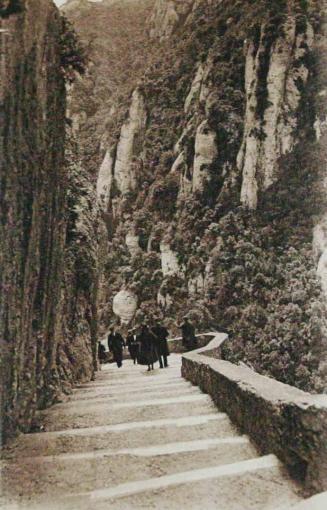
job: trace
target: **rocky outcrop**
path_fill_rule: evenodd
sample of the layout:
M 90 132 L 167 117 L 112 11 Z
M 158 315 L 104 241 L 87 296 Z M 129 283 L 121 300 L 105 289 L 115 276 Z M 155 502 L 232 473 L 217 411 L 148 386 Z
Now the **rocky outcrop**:
M 327 72 L 326 68 L 327 60 L 326 54 L 327 26 L 325 22 L 322 26 L 321 34 L 316 43 L 316 51 L 320 64 L 320 73 L 319 88 L 316 97 L 316 118 L 314 124 L 317 142 L 319 142 L 320 150 L 324 150 L 323 154 L 326 158 L 327 122 L 326 102 L 327 90 Z M 315 226 L 313 237 L 313 250 L 317 265 L 317 272 L 320 279 L 325 296 L 327 296 L 327 214 L 323 213 L 318 224 Z M 327 168 L 324 168 L 323 175 L 323 180 L 321 184 L 324 194 L 326 194 L 327 188 L 327 176 L 326 172 Z M 325 0 L 322 7 L 327 8 L 327 2 Z
M 238 167 L 242 174 L 241 203 L 253 209 L 257 208 L 258 193 L 263 192 L 278 179 L 278 161 L 281 156 L 290 152 L 297 140 L 296 135 L 297 121 L 301 98 L 301 93 L 307 82 L 309 71 L 305 63 L 306 57 L 312 49 L 313 41 L 313 30 L 308 22 L 305 29 L 299 33 L 296 27 L 296 21 L 294 16 L 289 16 L 283 27 L 283 31 L 270 46 L 267 42 L 267 27 L 262 24 L 259 45 L 250 40 L 246 52 L 246 71 L 245 75 L 246 105 L 243 142 L 238 157 Z M 264 87 L 266 97 L 257 94 Z
M 97 182 L 97 199 L 100 207 L 105 213 L 108 209 L 110 199 L 112 186 L 114 165 L 114 159 L 111 154 L 111 149 L 107 149 L 104 159 L 100 167 Z
M 132 257 L 137 255 L 138 254 L 142 251 L 139 244 L 139 236 L 132 234 L 134 233 L 129 233 L 126 235 L 125 242 L 127 247 Z
M 123 195 L 135 189 L 137 184 L 137 176 L 133 170 L 133 158 L 137 157 L 141 152 L 147 116 L 146 112 L 144 99 L 142 94 L 137 88 L 133 93 L 128 119 L 123 125 L 121 129 L 120 138 L 118 143 L 114 171 L 114 178 L 117 188 Z
M 4 124 L 1 129 L 1 165 L 2 169 L 1 212 L 1 279 L 0 330 L 2 359 L 1 410 L 3 432 L 5 437 L 18 429 L 26 431 L 31 427 L 36 408 L 51 404 L 76 381 L 90 378 L 94 370 L 94 355 L 91 338 L 94 334 L 95 305 L 90 296 L 90 288 L 85 281 L 83 291 L 79 293 L 77 281 L 83 270 L 79 246 L 85 227 L 84 208 L 90 209 L 86 196 L 76 199 L 76 182 L 65 154 L 66 108 L 66 95 L 61 47 L 63 25 L 58 12 L 53 3 L 47 0 L 24 0 L 1 21 L 1 40 L 4 45 L 1 62 L 1 98 Z M 76 211 L 77 204 L 83 210 Z M 77 230 L 81 234 L 77 242 Z
M 218 152 L 216 141 L 216 134 L 208 125 L 207 121 L 203 121 L 198 127 L 196 133 L 194 151 L 195 149 L 195 153 L 193 166 L 192 187 L 192 192 L 203 191 L 206 184 L 210 184 L 210 171 Z
M 150 37 L 162 40 L 171 36 L 179 25 L 181 25 L 185 20 L 187 16 L 191 11 L 193 6 L 194 0 L 156 0 L 154 9 L 149 21 L 150 27 Z
M 131 104 L 126 122 L 122 125 L 119 140 L 117 146 L 112 146 L 106 150 L 105 155 L 99 170 L 97 178 L 97 198 L 98 204 L 103 213 L 112 213 L 115 217 L 115 205 L 117 201 L 114 197 L 120 194 L 124 196 L 136 189 L 140 175 L 138 175 L 138 165 L 137 161 L 142 149 L 147 116 L 146 112 L 144 99 L 140 91 L 137 88 L 132 95 Z
M 201 89 L 205 72 L 205 69 L 202 63 L 200 63 L 192 83 L 191 88 L 186 98 L 184 105 L 184 110 L 187 114 L 190 110 L 195 101 L 199 100 L 201 93 Z
M 177 274 L 181 272 L 181 269 L 179 265 L 176 253 L 171 249 L 169 245 L 165 243 L 160 243 L 161 258 L 161 262 L 162 272 L 164 276 L 171 274 Z

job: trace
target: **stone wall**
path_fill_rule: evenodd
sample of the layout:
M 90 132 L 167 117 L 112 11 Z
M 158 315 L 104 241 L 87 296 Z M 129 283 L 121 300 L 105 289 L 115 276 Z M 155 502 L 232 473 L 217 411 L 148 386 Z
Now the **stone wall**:
M 327 395 L 313 395 L 259 374 L 244 366 L 238 366 L 226 361 L 208 356 L 209 352 L 218 348 L 228 336 L 219 333 L 206 347 L 183 355 L 182 364 L 182 375 L 211 396 L 221 411 L 226 412 L 241 431 L 249 435 L 263 453 L 274 453 L 287 465 L 292 473 L 303 480 L 307 489 L 313 493 L 327 489 Z
M 182 337 L 175 337 L 177 338 L 172 338 L 168 340 L 169 350 L 172 353 L 178 353 L 185 352 L 182 341 Z M 208 344 L 212 339 L 215 334 L 213 333 L 202 333 L 204 334 L 200 334 L 196 335 L 198 348 L 202 348 L 207 346 Z

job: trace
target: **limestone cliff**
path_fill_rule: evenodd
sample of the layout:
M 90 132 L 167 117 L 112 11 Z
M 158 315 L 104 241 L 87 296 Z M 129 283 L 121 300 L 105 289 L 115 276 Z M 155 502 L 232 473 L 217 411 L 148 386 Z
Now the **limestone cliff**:
M 18 2 L 7 2 L 7 10 L 1 21 L 1 105 L 2 109 L 1 142 L 1 279 L 0 330 L 2 361 L 2 384 L 1 405 L 2 429 L 5 436 L 19 429 L 26 431 L 30 429 L 36 409 L 50 404 L 71 388 L 73 382 L 92 377 L 94 354 L 92 349 L 94 334 L 95 301 L 91 295 L 93 287 L 84 282 L 84 290 L 77 284 L 82 258 L 79 242 L 87 240 L 87 236 L 82 234 L 78 222 L 83 214 L 83 227 L 85 231 L 85 217 L 94 200 L 85 195 L 79 199 L 82 212 L 76 210 L 78 198 L 81 194 L 81 171 L 71 169 L 73 164 L 66 149 L 66 111 L 65 66 L 63 21 L 53 3 L 48 0 L 22 0 Z M 84 271 L 90 271 L 90 263 Z M 82 200 L 89 202 L 81 205 Z
M 137 158 L 128 150 L 120 150 L 120 160 L 129 159 L 124 168 L 128 173 L 129 195 L 124 195 L 126 177 L 121 171 L 110 198 L 106 200 L 107 214 L 116 219 L 109 230 L 111 252 L 107 260 L 108 296 L 128 287 L 137 294 L 140 314 L 162 311 L 171 329 L 187 308 L 199 328 L 214 327 L 227 329 L 232 337 L 223 354 L 229 359 L 246 362 L 260 371 L 304 388 L 326 388 L 324 363 L 326 311 L 312 248 L 313 232 L 326 207 L 322 186 L 325 169 L 324 141 L 326 125 L 326 111 L 322 99 L 326 85 L 321 58 L 326 45 L 322 6 L 314 1 L 243 2 L 206 0 L 177 2 L 158 0 L 149 19 L 149 38 L 161 41 L 161 57 L 157 53 L 136 90 L 145 99 L 143 112 L 139 117 L 139 123 Z M 320 223 L 316 246 L 320 275 L 324 270 L 324 225 Z M 128 113 L 117 144 L 109 147 L 113 156 L 117 147 L 123 148 L 125 127 L 132 123 L 132 115 Z
M 168 38 L 175 32 L 177 28 L 183 25 L 194 4 L 194 0 L 174 0 L 170 1 L 162 0 L 157 0 L 150 18 L 149 17 L 150 35 L 151 38 L 158 38 L 161 40 Z

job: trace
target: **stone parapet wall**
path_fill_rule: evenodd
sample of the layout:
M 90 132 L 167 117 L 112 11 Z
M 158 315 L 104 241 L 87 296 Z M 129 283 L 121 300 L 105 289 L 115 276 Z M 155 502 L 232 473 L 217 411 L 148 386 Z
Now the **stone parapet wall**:
M 168 340 L 169 350 L 172 353 L 180 353 L 185 352 L 185 350 L 182 341 L 182 337 L 177 337 Z M 200 334 L 196 335 L 197 340 L 199 349 L 197 351 L 200 349 L 205 348 L 215 335 L 215 333 L 202 333 L 204 334 Z
M 292 473 L 303 480 L 307 490 L 311 493 L 327 490 L 327 396 L 310 394 L 257 373 L 248 368 L 235 365 L 229 362 L 207 356 L 210 350 L 217 349 L 228 336 L 224 334 L 217 334 L 208 346 L 183 355 L 181 375 L 211 396 L 221 411 L 226 412 L 237 427 L 251 437 L 262 453 L 274 453 L 284 462 Z

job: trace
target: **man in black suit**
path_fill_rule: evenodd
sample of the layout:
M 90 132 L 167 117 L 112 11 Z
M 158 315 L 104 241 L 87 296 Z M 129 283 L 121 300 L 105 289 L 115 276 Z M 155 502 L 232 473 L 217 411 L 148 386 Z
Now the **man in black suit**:
M 160 366 L 160 368 L 168 367 L 168 362 L 167 358 L 169 355 L 168 340 L 169 332 L 165 327 L 161 325 L 158 318 L 154 318 L 154 325 L 151 330 L 155 336 L 157 340 L 157 349 Z

